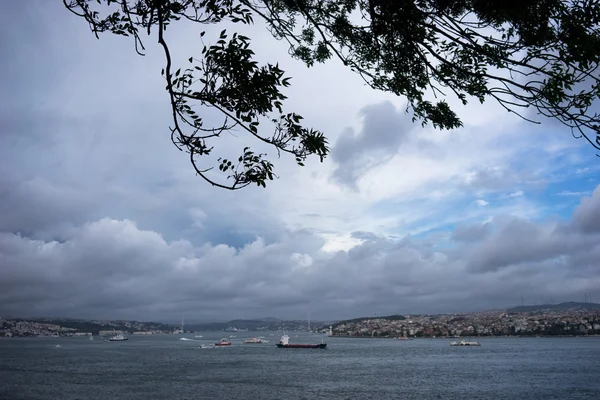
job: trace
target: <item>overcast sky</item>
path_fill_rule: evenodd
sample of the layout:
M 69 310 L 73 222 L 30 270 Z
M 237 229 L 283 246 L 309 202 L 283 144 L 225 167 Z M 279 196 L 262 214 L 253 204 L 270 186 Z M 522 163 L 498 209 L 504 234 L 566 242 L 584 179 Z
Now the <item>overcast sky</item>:
M 600 302 L 600 161 L 591 147 L 554 122 L 534 126 L 490 103 L 457 108 L 466 126 L 461 130 L 441 132 L 412 123 L 404 111 L 406 100 L 370 90 L 359 78 L 334 62 L 308 69 L 288 56 L 285 44 L 272 39 L 260 21 L 246 29 L 260 60 L 276 62 L 293 77 L 286 108 L 304 115 L 306 124 L 327 133 L 332 153 L 323 164 L 311 159 L 303 169 L 286 156 L 274 162 L 279 179 L 262 189 L 253 187 L 233 193 L 210 187 L 194 174 L 187 158 L 170 143 L 168 99 L 160 73 L 164 61 L 154 37 L 146 39 L 147 56 L 136 56 L 130 39 L 105 35 L 96 41 L 84 21 L 69 13 L 59 1 L 0 1 L 0 257 L 0 315 L 177 320 L 183 311 L 189 321 L 260 317 L 334 319 L 371 315 L 473 311 L 518 305 L 523 292 L 526 304 L 584 299 L 584 292 Z M 186 25 L 169 28 L 168 37 L 180 66 L 199 51 L 199 27 Z M 255 142 L 242 131 L 222 138 L 219 152 L 237 151 Z M 204 38 L 210 41 L 221 27 L 213 27 Z

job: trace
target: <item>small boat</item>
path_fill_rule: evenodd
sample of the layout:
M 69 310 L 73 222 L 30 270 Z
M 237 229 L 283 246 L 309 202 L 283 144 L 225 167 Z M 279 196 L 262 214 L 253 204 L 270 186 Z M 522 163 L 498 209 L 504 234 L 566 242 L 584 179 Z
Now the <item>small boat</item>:
M 55 347 L 59 348 L 63 346 L 59 345 L 61 344 L 57 344 Z
M 128 338 L 122 334 L 119 334 L 117 335 L 110 338 L 109 337 L 109 341 L 124 341 L 128 340 Z
M 450 346 L 480 346 L 482 345 L 478 342 L 476 341 L 464 340 L 464 339 L 458 342 L 452 342 L 451 341 Z
M 277 345 L 278 348 L 316 348 L 325 349 L 327 345 L 327 344 L 323 343 L 319 344 L 289 344 L 289 336 L 284 334 L 281 338 L 280 342 Z
M 245 344 L 261 344 L 265 342 L 265 341 L 259 338 L 254 337 L 250 339 L 246 339 L 242 342 Z
M 222 338 L 219 343 L 215 343 L 215 346 L 230 346 L 232 343 L 225 338 Z
M 93 339 L 94 341 L 93 336 L 89 336 L 89 340 L 93 341 Z

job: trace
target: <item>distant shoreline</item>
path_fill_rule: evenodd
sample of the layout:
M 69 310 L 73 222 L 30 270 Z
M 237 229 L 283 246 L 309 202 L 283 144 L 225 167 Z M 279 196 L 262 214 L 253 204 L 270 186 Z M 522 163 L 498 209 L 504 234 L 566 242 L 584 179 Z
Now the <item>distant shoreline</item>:
M 473 335 L 471 336 L 449 337 L 410 337 L 407 339 L 395 339 L 401 341 L 431 339 L 439 340 L 446 339 L 446 340 L 453 339 L 478 338 L 478 339 L 487 338 L 491 339 L 502 338 L 564 338 L 587 337 L 600 337 L 600 334 L 595 334 L 591 335 L 524 335 L 518 335 L 496 336 L 477 336 Z M 392 340 L 396 337 L 388 336 L 373 337 L 369 336 L 360 336 L 338 335 L 327 336 L 330 337 L 339 338 L 362 339 L 390 339 Z

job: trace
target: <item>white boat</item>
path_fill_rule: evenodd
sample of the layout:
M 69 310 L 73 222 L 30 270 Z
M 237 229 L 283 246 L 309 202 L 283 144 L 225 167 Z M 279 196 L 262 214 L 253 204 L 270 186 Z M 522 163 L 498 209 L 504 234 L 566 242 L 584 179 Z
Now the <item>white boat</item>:
M 109 341 L 124 341 L 128 340 L 128 338 L 122 334 L 119 334 L 117 335 L 110 338 L 109 337 Z
M 465 339 L 462 340 L 457 342 L 455 341 L 450 343 L 450 346 L 480 346 L 482 345 L 478 342 L 476 341 L 464 340 Z
M 265 341 L 259 338 L 254 337 L 250 339 L 245 339 L 243 343 L 246 344 L 261 344 L 265 342 Z
M 90 335 L 89 340 L 93 340 L 92 341 L 94 340 L 92 335 L 91 337 Z

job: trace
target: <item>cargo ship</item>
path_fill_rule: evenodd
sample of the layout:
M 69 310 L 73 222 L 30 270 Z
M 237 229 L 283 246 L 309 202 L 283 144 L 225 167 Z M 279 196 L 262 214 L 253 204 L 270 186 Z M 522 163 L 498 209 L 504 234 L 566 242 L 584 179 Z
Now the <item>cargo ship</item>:
M 318 348 L 322 349 L 326 348 L 327 344 L 326 343 L 316 344 L 290 344 L 289 341 L 289 336 L 284 334 L 281 338 L 280 342 L 277 345 L 278 348 Z

